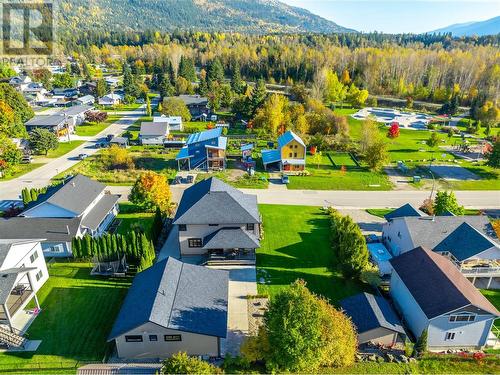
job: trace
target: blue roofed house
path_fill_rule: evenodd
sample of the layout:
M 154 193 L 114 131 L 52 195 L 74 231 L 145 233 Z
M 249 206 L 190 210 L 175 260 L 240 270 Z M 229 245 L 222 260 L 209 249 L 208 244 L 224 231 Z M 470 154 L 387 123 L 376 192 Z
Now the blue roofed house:
M 287 131 L 278 138 L 278 148 L 273 150 L 262 150 L 262 160 L 265 169 L 272 168 L 277 168 L 281 171 L 289 172 L 296 171 L 302 171 L 305 169 L 306 161 L 306 145 L 299 136 L 292 131 Z
M 417 339 L 424 330 L 428 329 L 428 350 L 482 348 L 486 345 L 495 319 L 500 317 L 500 313 L 474 286 L 449 259 L 433 251 L 419 247 L 390 260 L 393 270 L 390 283 L 390 294 L 397 310 L 401 313 L 404 323 Z
M 222 136 L 222 128 L 217 128 L 195 133 L 189 136 L 184 147 L 179 152 L 176 158 L 179 170 L 218 170 L 225 169 L 226 165 L 226 157 L 227 137 Z
M 358 338 L 358 344 L 372 343 L 377 345 L 392 346 L 404 344 L 406 334 L 396 313 L 387 300 L 380 296 L 376 296 L 368 293 L 360 293 L 342 300 L 341 299 L 340 304 L 345 314 L 349 316 L 356 327 Z
M 473 216 L 418 216 L 396 217 L 383 224 L 382 239 L 384 244 L 393 256 L 397 256 L 420 246 L 433 250 L 449 258 L 458 269 L 478 287 L 495 289 L 500 288 L 500 246 L 494 230 L 487 216 L 477 215 Z
M 183 195 L 178 207 L 173 223 L 178 230 L 180 255 L 181 259 L 192 256 L 205 258 L 209 261 L 225 261 L 238 262 L 242 264 L 255 264 L 255 251 L 260 245 L 260 229 L 261 219 L 257 203 L 257 196 L 245 194 L 229 185 L 213 177 L 197 183 L 184 191 Z
M 227 336 L 228 316 L 228 294 L 229 272 L 224 270 L 217 270 L 185 263 L 170 257 L 137 274 L 128 292 L 108 339 L 116 343 L 118 357 L 128 359 L 165 358 L 181 351 L 194 356 L 202 356 L 221 357 L 221 340 Z
M 402 206 L 392 211 L 385 215 L 384 216 L 385 220 L 389 220 L 400 217 L 419 217 L 426 216 L 428 215 L 416 208 L 412 205 L 408 203 L 407 203 Z

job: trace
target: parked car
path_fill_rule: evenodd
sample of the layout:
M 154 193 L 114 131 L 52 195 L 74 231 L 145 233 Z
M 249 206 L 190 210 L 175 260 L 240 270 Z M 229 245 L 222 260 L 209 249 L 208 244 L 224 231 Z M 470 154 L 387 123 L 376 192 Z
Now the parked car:
M 32 156 L 30 155 L 26 155 L 22 157 L 21 162 L 21 163 L 26 164 L 28 164 L 32 162 Z
M 285 174 L 282 174 L 281 179 L 282 184 L 289 184 L 289 176 Z
M 217 121 L 217 117 L 218 119 L 217 115 L 211 115 L 210 117 L 210 121 Z
M 193 183 L 194 179 L 194 176 L 192 175 L 188 175 L 187 178 L 187 183 Z
M 80 154 L 79 153 L 78 157 L 81 161 L 82 160 L 86 159 L 89 155 L 84 153 Z

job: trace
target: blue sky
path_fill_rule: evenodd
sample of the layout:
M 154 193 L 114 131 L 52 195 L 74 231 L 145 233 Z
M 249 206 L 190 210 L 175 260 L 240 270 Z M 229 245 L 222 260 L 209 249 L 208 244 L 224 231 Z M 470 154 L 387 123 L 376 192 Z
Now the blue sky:
M 304 8 L 327 19 L 334 21 L 340 25 L 362 31 L 381 31 L 389 33 L 396 33 L 407 32 L 420 33 L 437 29 L 451 24 L 485 20 L 500 15 L 500 0 L 464 0 L 460 1 L 450 0 L 419 0 L 415 1 L 409 0 L 387 0 L 383 1 L 375 0 L 280 0 L 288 4 Z

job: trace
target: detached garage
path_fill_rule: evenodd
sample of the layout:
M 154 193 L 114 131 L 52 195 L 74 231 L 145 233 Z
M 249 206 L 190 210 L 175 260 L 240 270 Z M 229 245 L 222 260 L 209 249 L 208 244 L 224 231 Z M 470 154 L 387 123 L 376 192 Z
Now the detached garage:
M 181 351 L 190 355 L 220 357 L 221 353 L 220 341 L 227 335 L 227 310 L 229 273 L 227 271 L 210 269 L 205 267 L 183 263 L 173 258 L 167 258 L 140 273 L 136 276 L 119 313 L 108 340 L 116 343 L 118 357 L 128 359 L 163 359 Z
M 404 343 L 405 332 L 399 319 L 389 303 L 382 297 L 366 293 L 361 293 L 342 300 L 340 304 L 346 315 L 348 315 L 357 329 L 359 344 L 370 343 L 388 346 L 392 346 L 398 343 Z

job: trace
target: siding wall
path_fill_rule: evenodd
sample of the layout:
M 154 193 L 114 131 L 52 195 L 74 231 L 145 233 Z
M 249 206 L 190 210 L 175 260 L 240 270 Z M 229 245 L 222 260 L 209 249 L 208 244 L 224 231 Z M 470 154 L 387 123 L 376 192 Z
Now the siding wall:
M 130 331 L 125 335 L 120 336 L 115 341 L 119 358 L 139 359 L 144 358 L 166 358 L 180 351 L 184 351 L 189 355 L 198 355 L 219 356 L 219 339 L 216 337 L 178 331 L 164 328 L 153 323 L 147 323 L 135 329 Z M 141 335 L 143 338 L 143 342 L 126 342 L 125 337 L 128 335 Z M 176 341 L 168 342 L 164 341 L 164 335 L 181 335 L 182 341 Z M 149 341 L 149 335 L 157 335 L 158 341 Z
M 396 219 L 383 224 L 383 231 L 382 235 L 385 245 L 389 249 L 393 256 L 397 256 L 401 254 L 411 250 L 416 247 L 414 244 L 408 231 L 404 221 Z
M 281 148 L 281 158 L 284 159 L 304 159 L 305 157 L 306 151 L 304 146 L 303 146 L 298 142 L 294 140 L 293 140 Z M 294 156 L 295 153 L 297 153 L 297 156 Z M 292 156 L 290 158 L 290 154 L 291 152 Z
M 188 245 L 188 238 L 200 238 L 202 239 L 206 236 L 224 227 L 239 227 L 246 231 L 246 222 L 245 224 L 241 224 L 221 225 L 217 226 L 201 225 L 186 225 L 186 231 L 179 231 L 179 239 L 180 249 L 181 255 L 197 255 L 204 254 L 207 252 L 201 248 L 190 248 Z M 258 239 L 259 235 L 259 225 L 255 223 L 254 227 L 254 231 L 248 232 L 254 234 Z
M 46 257 L 67 257 L 72 256 L 70 243 L 69 243 L 63 241 L 59 242 L 42 242 L 41 245 L 43 251 L 43 255 Z M 55 246 L 56 245 L 62 245 L 63 251 L 61 252 L 57 252 L 51 251 L 51 247 Z

